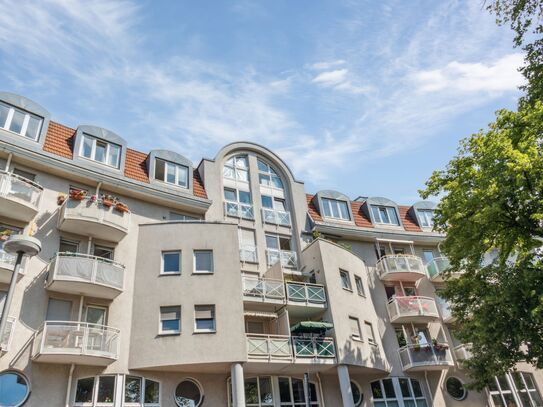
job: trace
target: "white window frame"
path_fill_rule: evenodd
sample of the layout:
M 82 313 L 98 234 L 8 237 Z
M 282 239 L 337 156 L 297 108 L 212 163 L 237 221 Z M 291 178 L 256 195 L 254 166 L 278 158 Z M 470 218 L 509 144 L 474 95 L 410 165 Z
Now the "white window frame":
M 74 406 L 97 407 L 113 407 L 116 403 L 116 399 L 118 383 L 118 376 L 114 374 L 106 374 L 102 375 L 90 376 L 82 377 L 78 378 L 76 382 L 76 394 L 77 392 L 77 385 L 79 380 L 94 378 L 93 386 L 92 397 L 92 402 L 74 402 Z M 97 397 L 98 399 L 99 381 L 103 377 L 113 377 L 114 381 L 113 397 L 112 402 L 98 402 Z
M 352 292 L 352 285 L 350 277 L 350 273 L 348 271 L 341 269 L 339 270 L 340 274 L 341 287 L 345 290 Z M 347 282 L 348 287 L 345 287 L 344 284 L 343 279 L 342 277 L 344 273 L 347 277 Z
M 126 374 L 122 376 L 123 380 L 122 405 L 125 407 L 161 407 L 161 391 L 162 385 L 160 381 L 136 375 Z M 141 383 L 140 402 L 126 402 L 125 400 L 126 378 L 129 377 L 136 378 L 140 379 Z M 158 393 L 159 399 L 158 403 L 145 403 L 145 389 L 147 381 L 158 383 L 159 389 Z
M 213 304 L 195 304 L 194 309 L 194 332 L 197 333 L 216 333 L 217 329 L 216 312 L 216 306 Z M 207 320 L 209 318 L 197 318 L 196 315 L 196 311 L 197 307 L 212 307 L 213 317 L 213 328 L 211 329 L 201 329 L 197 328 L 197 320 L 201 319 L 205 319 Z
M 373 216 L 375 222 L 379 224 L 385 225 L 396 226 L 400 226 L 401 224 L 400 218 L 399 214 L 397 210 L 394 206 L 378 205 L 371 205 L 372 216 Z M 382 208 L 383 209 L 387 212 L 388 219 L 389 217 L 390 222 L 386 222 L 382 219 L 381 212 Z M 397 220 L 397 224 L 393 222 L 389 211 L 392 211 L 395 215 L 395 219 Z M 380 218 L 376 219 L 375 216 L 374 208 L 377 209 L 377 212 Z
M 491 390 L 488 387 L 489 398 L 492 406 L 495 406 L 493 396 L 498 395 L 501 399 L 503 405 L 507 405 L 505 401 L 504 394 L 511 394 L 515 402 L 523 404 L 520 397 L 520 393 L 527 393 L 532 404 L 533 402 L 531 393 L 538 393 L 541 398 L 541 395 L 534 377 L 532 373 L 519 371 L 518 372 L 525 388 L 523 389 L 518 389 L 514 379 L 511 372 L 507 372 L 504 377 L 508 384 L 509 389 L 503 390 L 497 377 L 494 377 L 495 387 L 496 385 L 497 390 Z M 528 389 L 525 378 L 524 379 L 524 374 L 530 374 L 535 387 L 534 389 Z
M 172 335 L 177 335 L 181 334 L 182 330 L 182 307 L 179 305 L 165 305 L 163 306 L 159 306 L 159 324 L 158 331 L 159 335 L 163 336 Z M 163 321 L 162 316 L 162 308 L 178 308 L 179 310 L 179 328 L 176 330 L 163 330 L 162 321 Z M 164 320 L 167 321 L 171 321 L 170 319 Z
M 182 188 L 188 189 L 189 185 L 189 167 L 179 164 L 175 163 L 159 158 L 155 158 L 155 167 L 154 178 L 159 181 Z M 156 168 L 158 161 L 164 162 L 164 179 L 157 178 Z M 168 175 L 168 166 L 173 166 L 175 170 L 175 182 L 171 182 L 167 181 Z M 179 183 L 180 179 L 180 172 L 184 169 L 186 174 L 183 185 Z
M 82 138 L 80 145 L 79 157 L 88 160 L 101 164 L 105 165 L 112 168 L 119 169 L 121 160 L 122 152 L 122 146 L 114 143 L 112 143 L 106 140 L 102 139 L 83 133 Z M 104 162 L 96 160 L 96 145 L 98 141 L 106 144 L 105 160 Z M 119 149 L 119 153 L 117 159 L 116 165 L 109 165 L 109 158 L 111 145 L 115 145 Z M 92 140 L 91 153 L 91 157 L 86 157 L 83 153 L 85 141 L 86 138 Z
M 424 400 L 427 407 L 429 406 L 428 401 L 427 401 L 423 390 L 419 380 L 407 377 L 390 377 L 383 379 L 377 380 L 370 382 L 370 392 L 372 404 L 375 405 L 376 401 L 384 403 L 386 407 L 393 405 L 397 406 L 400 405 L 400 401 L 404 403 L 407 399 L 407 401 L 413 401 L 415 405 L 418 405 L 417 400 Z M 401 391 L 401 387 L 398 379 L 407 379 L 408 381 L 410 391 L 412 395 L 411 397 L 404 397 Z M 386 394 L 383 382 L 385 380 L 391 380 L 393 386 L 395 397 L 388 397 Z M 371 384 L 379 382 L 380 389 L 383 396 L 382 398 L 375 398 L 373 394 L 372 388 Z M 422 396 L 415 396 L 412 381 L 416 381 L 419 385 L 421 392 Z
M 273 167 L 264 161 L 259 158 L 257 161 L 257 166 L 259 174 L 259 185 L 281 191 L 285 190 L 284 189 L 284 183 L 281 177 L 277 173 Z M 261 175 L 268 178 L 268 183 L 262 183 L 262 179 Z M 274 182 L 274 178 L 278 180 L 281 187 L 276 186 Z M 259 163 L 260 163 L 266 166 L 266 170 L 265 171 L 260 168 Z
M 166 250 L 161 252 L 161 258 L 160 275 L 181 275 L 182 271 L 182 251 L 180 250 Z M 173 253 L 178 254 L 179 260 L 179 270 L 175 272 L 171 271 L 170 272 L 164 271 L 165 264 L 164 259 L 164 255 L 167 254 L 175 254 Z
M 421 227 L 426 228 L 433 228 L 434 222 L 433 223 L 434 210 L 430 209 L 417 209 L 417 213 L 420 224 Z
M 38 141 L 42 128 L 44 118 L 21 109 L 0 101 L 0 105 L 2 105 L 8 108 L 8 113 L 3 128 L 0 124 L 0 128 L 1 128 L 11 133 L 16 134 L 29 140 Z M 21 132 L 19 133 L 9 130 L 16 110 L 24 115 L 23 123 L 21 127 Z M 27 137 L 26 132 L 28 128 L 28 124 L 30 120 L 30 116 L 36 118 L 40 121 L 35 137 L 33 138 Z
M 227 159 L 223 167 L 223 178 L 233 180 L 237 182 L 250 183 L 249 164 L 249 159 L 248 155 L 236 155 Z M 237 159 L 243 158 L 246 160 L 247 166 L 245 167 L 237 165 Z M 228 168 L 232 170 L 234 175 L 233 177 L 226 176 L 224 171 L 224 167 Z M 243 179 L 242 177 L 238 177 L 238 171 L 242 171 L 247 173 L 247 180 Z M 227 162 L 233 158 L 233 166 Z
M 202 249 L 200 250 L 194 250 L 193 253 L 193 273 L 196 274 L 214 274 L 214 261 L 213 250 L 209 249 Z M 209 253 L 211 257 L 211 269 L 209 270 L 197 270 L 196 267 L 196 257 L 198 253 Z
M 365 297 L 365 291 L 362 278 L 360 276 L 356 275 L 354 277 L 356 289 L 357 289 L 357 294 L 362 297 Z
M 351 214 L 349 210 L 349 202 L 344 200 L 333 199 L 333 198 L 322 197 L 321 200 L 323 207 L 322 211 L 321 215 L 324 217 L 334 219 L 345 221 L 351 221 Z M 345 208 L 347 217 L 342 217 L 341 204 L 345 204 Z M 339 217 L 333 216 L 333 205 L 335 206 Z M 324 207 L 327 206 L 329 212 L 329 216 L 326 212 Z
M 376 345 L 375 332 L 374 328 L 372 323 L 368 321 L 364 321 L 364 328 L 365 328 L 369 327 L 371 334 L 371 336 L 365 335 L 366 337 L 367 342 L 372 345 Z M 364 332 L 365 334 L 365 329 Z

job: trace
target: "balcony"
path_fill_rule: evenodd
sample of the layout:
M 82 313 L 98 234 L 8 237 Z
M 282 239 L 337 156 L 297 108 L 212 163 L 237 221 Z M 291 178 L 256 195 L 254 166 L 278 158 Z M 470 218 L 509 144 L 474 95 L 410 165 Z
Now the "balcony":
M 454 353 L 456 358 L 458 362 L 462 362 L 464 360 L 470 359 L 472 356 L 471 348 L 471 344 L 461 344 L 455 347 L 454 348 Z
M 72 321 L 46 321 L 40 330 L 36 332 L 34 339 L 32 358 L 37 362 L 63 364 L 76 364 L 98 366 L 106 366 L 118 359 L 120 340 L 120 333 L 118 329 L 106 326 Z
M 285 361 L 290 363 L 298 361 L 303 362 L 309 362 L 313 360 L 326 361 L 333 361 L 336 355 L 334 342 L 333 338 L 325 337 L 310 338 L 296 337 L 291 337 L 287 335 L 271 335 L 247 334 L 247 341 L 248 357 L 253 360 L 276 361 Z
M 0 216 L 20 221 L 27 222 L 31 221 L 37 214 L 43 188 L 32 181 L 15 174 L 0 171 Z
M 264 223 L 279 225 L 280 226 L 291 227 L 291 219 L 290 212 L 283 211 L 272 209 L 266 208 L 262 208 L 262 218 Z
M 262 302 L 279 303 L 284 303 L 285 299 L 285 287 L 282 280 L 265 279 L 257 277 L 246 276 L 242 276 L 242 281 L 244 298 L 245 300 Z
M 58 253 L 52 260 L 49 265 L 48 271 L 47 288 L 52 291 L 107 299 L 113 299 L 119 295 L 123 290 L 124 284 L 124 274 L 125 266 L 105 258 L 83 254 L 75 253 Z
M 300 337 L 292 337 L 292 343 L 295 359 L 303 358 L 316 359 L 326 359 L 335 358 L 335 346 L 333 338 L 327 337 L 310 338 Z
M 455 321 L 455 318 L 454 318 L 450 309 L 449 303 L 444 299 L 438 296 L 436 296 L 436 298 L 439 310 L 440 311 L 443 322 L 447 323 L 451 323 Z
M 398 281 L 415 282 L 426 276 L 426 269 L 422 261 L 418 256 L 410 255 L 388 255 L 381 257 L 376 266 L 379 276 L 382 281 Z
M 431 321 L 439 318 L 440 316 L 434 299 L 429 297 L 415 296 L 395 296 L 390 299 L 387 305 L 389 315 L 391 323 L 397 323 L 418 322 L 422 323 Z
M 324 286 L 317 284 L 313 284 L 301 282 L 286 282 L 287 301 L 291 304 L 297 305 L 314 306 L 324 308 L 326 305 L 326 295 Z
M 224 202 L 224 211 L 226 216 L 234 217 L 242 219 L 254 220 L 254 210 L 252 204 L 247 204 L 235 202 Z
M 15 328 L 16 320 L 14 317 L 9 316 L 6 323 L 5 330 L 0 342 L 1 352 L 5 352 L 9 351 L 13 334 Z
M 292 251 L 285 250 L 273 249 L 268 248 L 266 250 L 268 266 L 271 266 L 275 264 L 280 261 L 283 268 L 287 268 L 296 269 L 297 267 L 297 257 L 296 252 Z
M 82 200 L 68 199 L 63 203 L 60 211 L 58 228 L 63 231 L 81 235 L 90 236 L 95 238 L 113 242 L 119 242 L 128 232 L 130 221 L 130 211 L 122 212 L 112 207 L 105 206 L 100 202 L 86 198 Z
M 399 349 L 399 354 L 403 370 L 407 372 L 421 371 L 440 370 L 453 366 L 453 362 L 450 350 L 449 350 L 447 345 L 424 345 L 410 344 Z
M 14 268 L 16 260 L 16 256 L 11 254 L 7 253 L 0 248 L 0 283 L 9 284 Z M 17 278 L 20 279 L 24 273 L 22 267 L 21 267 Z
M 448 269 L 451 266 L 447 257 L 437 257 L 426 264 L 429 278 L 434 282 L 444 282 L 443 275 L 444 271 Z
M 256 246 L 252 245 L 245 245 L 241 247 L 240 248 L 240 260 L 241 262 L 254 263 L 258 263 L 257 249 Z

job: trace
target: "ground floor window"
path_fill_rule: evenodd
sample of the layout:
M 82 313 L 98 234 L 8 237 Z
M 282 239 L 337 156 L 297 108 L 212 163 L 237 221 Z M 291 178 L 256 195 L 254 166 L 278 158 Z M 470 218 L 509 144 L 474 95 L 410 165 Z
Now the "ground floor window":
M 181 382 L 177 385 L 175 392 L 175 400 L 176 404 L 180 407 L 196 407 L 200 406 L 203 400 L 203 392 L 200 385 L 196 381 L 192 379 L 186 379 Z
M 406 407 L 427 407 L 427 403 L 422 391 L 420 383 L 418 380 L 407 378 L 399 378 L 395 377 L 372 382 L 371 386 L 373 402 L 374 407 L 398 407 L 400 398 L 405 406 Z
M 499 377 L 495 377 L 493 381 L 489 386 L 489 391 L 492 402 L 495 407 L 543 407 L 543 401 L 537 388 L 532 374 L 527 372 L 520 372 L 516 371 Z
M 30 385 L 26 377 L 20 373 L 15 371 L 7 371 L 0 373 L 0 406 L 6 406 L 15 407 L 22 406 L 26 401 L 30 393 Z

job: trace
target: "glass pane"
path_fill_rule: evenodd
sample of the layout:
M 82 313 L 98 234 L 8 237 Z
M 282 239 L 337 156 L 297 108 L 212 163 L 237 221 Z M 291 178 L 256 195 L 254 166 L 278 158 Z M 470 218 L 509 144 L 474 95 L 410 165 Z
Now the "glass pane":
M 196 383 L 190 380 L 185 380 L 178 385 L 175 391 L 176 404 L 180 406 L 194 406 L 199 405 L 201 399 L 201 395 L 200 390 Z
M 427 407 L 427 404 L 425 399 L 421 399 L 417 400 L 417 407 Z
M 87 378 L 78 380 L 77 385 L 76 393 L 75 402 L 86 403 L 91 403 L 92 401 L 94 385 L 94 377 L 90 377 L 92 378 Z
M 105 158 L 107 146 L 107 144 L 103 142 L 97 140 L 96 143 L 95 155 L 94 159 L 97 161 L 101 162 L 105 162 Z
M 196 271 L 201 272 L 212 272 L 213 270 L 212 252 L 210 251 L 202 251 L 200 252 L 195 252 L 195 261 Z
M 259 183 L 262 185 L 268 186 L 271 184 L 270 180 L 270 176 L 268 175 L 259 174 Z
M 271 197 L 262 195 L 261 198 L 262 203 L 262 207 L 266 208 L 270 208 L 273 209 L 273 200 Z
M 103 376 L 99 378 L 98 394 L 97 397 L 97 402 L 113 403 L 115 383 L 115 376 Z
M 338 201 L 332 200 L 330 202 L 332 213 L 332 217 L 337 218 L 341 217 L 340 216 L 339 211 L 339 206 L 338 208 L 339 203 Z
M 504 405 L 501 397 L 500 394 L 493 394 L 492 397 L 493 402 L 495 407 L 504 407 Z
M 529 394 L 525 391 L 522 391 L 517 394 L 519 395 L 522 405 L 523 403 L 523 407 L 530 407 L 532 406 L 530 398 L 528 395 Z
M 287 378 L 283 378 L 281 377 L 277 380 L 279 381 L 279 385 L 280 401 L 283 402 L 291 402 L 290 387 L 290 380 Z M 260 160 L 259 163 L 260 165 Z
M 508 407 L 513 407 L 517 406 L 514 397 L 511 393 L 506 393 L 508 394 L 503 394 L 503 397 L 505 401 L 505 405 Z
M 247 170 L 236 169 L 236 178 L 239 180 L 244 181 L 248 181 L 249 179 Z
M 383 385 L 386 397 L 389 398 L 396 398 L 395 393 L 393 385 L 392 379 L 385 379 L 381 382 L 383 382 Z
M 322 200 L 323 206 L 323 211 L 325 216 L 330 217 L 332 216 L 331 207 L 331 201 L 323 198 Z
M 374 403 L 374 407 L 387 407 L 386 402 L 384 401 L 375 401 Z
M 171 183 L 176 183 L 176 169 L 175 165 L 170 163 L 166 163 L 166 173 L 167 171 L 166 178 L 166 182 Z
M 234 190 L 228 189 L 224 189 L 224 196 L 225 200 L 235 202 L 237 202 L 236 191 Z
M 497 378 L 499 379 L 498 380 L 499 384 L 502 391 L 505 390 L 510 390 L 509 384 L 505 376 L 501 376 Z
M 490 391 L 499 391 L 498 387 L 496 383 L 496 379 L 494 378 L 491 382 L 488 387 Z
M 372 382 L 371 385 L 372 394 L 374 399 L 382 399 L 383 397 L 382 388 L 381 390 L 380 382 L 378 381 L 374 382 Z
M 416 407 L 416 404 L 414 400 L 404 400 L 404 406 L 407 407 Z
M 179 272 L 181 271 L 180 264 L 180 253 L 163 253 L 163 272 Z
M 10 130 L 16 133 L 20 134 L 21 132 L 25 114 L 15 109 L 14 113 L 10 126 Z
M 264 404 L 272 404 L 273 406 L 273 397 L 271 379 L 270 377 L 260 377 L 259 379 L 260 393 L 260 401 Z
M 409 385 L 408 379 L 404 378 L 400 378 L 399 381 L 400 386 L 403 398 L 404 397 L 412 397 L 411 392 Z
M 119 161 L 120 149 L 118 146 L 114 145 L 110 145 L 108 161 L 108 164 L 114 167 L 118 167 Z
M 239 202 L 249 204 L 251 203 L 251 196 L 249 192 L 245 191 L 239 191 Z
M 83 142 L 82 155 L 87 158 L 91 158 L 92 152 L 93 139 L 90 138 L 86 136 L 84 136 Z
M 185 187 L 189 186 L 188 185 L 188 169 L 185 167 L 181 166 L 177 166 L 178 178 L 178 185 Z
M 388 217 L 389 215 L 390 221 L 390 222 L 396 225 L 399 225 L 399 220 L 397 214 L 396 209 L 391 207 L 387 207 Z
M 214 324 L 214 319 L 197 319 L 196 322 L 196 329 L 201 330 L 213 330 L 215 329 Z
M 245 393 L 246 403 L 249 404 L 257 404 L 257 406 L 259 402 L 258 391 L 257 378 L 251 378 L 245 380 Z
M 94 256 L 96 256 L 111 260 L 113 260 L 114 254 L 114 253 L 113 249 L 104 247 L 96 246 L 95 245 L 93 252 Z
M 383 207 L 382 206 L 379 210 L 382 222 L 387 224 L 391 223 L 390 219 L 388 215 L 387 209 Z
M 1 103 L 0 104 L 0 127 L 5 127 L 5 122 L 6 122 L 9 111 L 9 107 Z
M 225 167 L 227 166 L 223 167 L 223 175 L 225 178 L 234 179 L 234 175 L 235 173 L 233 168 L 227 167 Z
M 350 219 L 347 203 L 343 201 L 338 201 L 339 206 L 340 210 L 341 218 L 344 219 L 348 220 Z
M 303 385 L 303 381 L 299 379 L 294 379 L 293 377 L 292 381 L 292 385 L 294 402 L 305 402 L 304 390 Z
M 523 373 L 525 372 L 521 373 L 526 383 L 527 388 L 530 389 L 536 389 L 535 384 L 533 380 L 533 375 L 529 373 Z
M 78 249 L 78 245 L 79 244 L 61 240 L 59 247 L 59 252 L 66 252 L 77 253 Z
M 278 176 L 272 176 L 272 183 L 274 187 L 279 189 L 283 189 L 283 184 L 281 180 Z
M 422 389 L 421 388 L 419 380 L 411 379 L 411 383 L 415 397 L 423 397 Z
M 543 401 L 540 395 L 538 390 L 535 390 L 530 392 L 530 397 L 531 395 L 532 400 L 536 407 L 542 407 L 543 405 Z
M 266 235 L 266 247 L 270 249 L 279 249 L 279 245 L 277 237 L 275 236 Z
M 309 389 L 310 393 L 309 397 L 311 402 L 313 403 L 318 401 L 317 391 L 316 388 L 315 384 L 311 383 L 309 383 Z
M 95 324 L 104 325 L 105 325 L 106 311 L 106 309 L 102 308 L 93 307 L 89 307 L 87 308 L 86 317 L 86 322 Z
M 260 160 L 258 160 L 258 167 L 259 171 L 264 172 L 268 172 L 268 165 L 262 161 Z
M 375 223 L 376 222 L 381 222 L 380 214 L 379 209 L 379 208 L 375 206 L 371 206 L 372 211 Z
M 362 401 L 362 394 L 357 384 L 351 381 L 350 383 L 353 399 L 353 401 L 356 407 L 360 405 Z
M 135 377 L 126 376 L 125 387 L 125 402 L 128 403 L 132 402 L 133 403 L 139 403 L 141 400 L 141 378 Z
M 159 402 L 159 394 L 160 392 L 159 387 L 159 383 L 151 380 L 150 380 L 145 379 L 145 387 L 144 402 L 147 403 L 154 403 L 158 404 Z
M 180 321 L 177 319 L 173 320 L 163 320 L 161 321 L 162 327 L 162 331 L 166 332 L 169 331 L 179 331 Z
M 248 168 L 248 166 L 247 157 L 243 156 L 241 157 L 236 157 L 235 160 L 235 164 L 237 168 Z
M 37 139 L 39 130 L 41 125 L 41 119 L 38 118 L 34 116 L 30 116 L 30 117 L 26 131 L 25 136 L 34 140 Z

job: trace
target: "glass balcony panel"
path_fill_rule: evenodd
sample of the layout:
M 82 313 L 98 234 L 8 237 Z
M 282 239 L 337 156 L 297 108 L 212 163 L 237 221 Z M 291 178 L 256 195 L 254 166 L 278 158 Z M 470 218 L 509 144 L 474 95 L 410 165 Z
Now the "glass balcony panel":
M 11 199 L 19 200 L 37 208 L 43 190 L 41 186 L 16 174 L 1 171 L 0 174 L 0 195 Z

